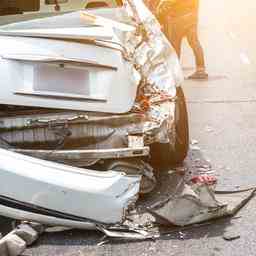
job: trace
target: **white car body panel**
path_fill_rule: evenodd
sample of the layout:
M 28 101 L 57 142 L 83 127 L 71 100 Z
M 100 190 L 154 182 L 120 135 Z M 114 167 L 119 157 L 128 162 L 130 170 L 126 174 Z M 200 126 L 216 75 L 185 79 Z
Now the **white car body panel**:
M 63 39 L 67 39 L 90 40 L 88 39 L 95 40 L 112 40 L 113 36 L 113 32 L 111 28 L 109 27 L 86 27 L 84 28 L 80 27 L 78 28 L 58 28 L 36 29 L 28 29 L 10 30 L 12 31 L 4 30 L 0 30 L 0 35 L 13 36 L 29 37 L 38 38 L 44 38 Z
M 13 219 L 23 221 L 29 221 L 42 224 L 48 226 L 57 226 L 74 228 L 78 229 L 91 230 L 95 230 L 97 229 L 97 225 L 95 223 L 82 221 L 78 221 L 61 218 L 58 218 L 45 215 L 41 214 L 36 214 L 31 212 L 18 209 L 15 209 L 7 206 L 1 205 L 0 206 L 0 215 Z
M 140 184 L 140 176 L 127 176 L 119 172 L 99 172 L 63 165 L 26 156 L 8 151 L 0 148 L 0 173 L 1 177 L 0 196 L 1 205 L 9 206 L 2 201 L 14 200 L 18 206 L 24 204 L 32 210 L 40 208 L 44 212 L 48 212 L 48 216 L 54 217 L 50 212 L 52 211 L 68 215 L 70 220 L 109 224 L 120 223 L 124 220 L 126 210 L 132 202 L 136 202 Z M 16 210 L 23 210 L 19 207 L 11 206 Z M 4 215 L 0 207 L 0 214 Z

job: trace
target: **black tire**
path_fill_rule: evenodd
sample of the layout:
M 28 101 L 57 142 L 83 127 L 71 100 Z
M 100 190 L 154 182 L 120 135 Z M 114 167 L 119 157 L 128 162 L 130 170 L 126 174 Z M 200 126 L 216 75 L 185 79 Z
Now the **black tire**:
M 174 143 L 167 144 L 155 143 L 151 145 L 151 157 L 150 161 L 153 166 L 158 169 L 164 169 L 169 167 L 175 165 L 182 163 L 185 158 L 186 158 L 189 146 L 189 133 L 188 116 L 185 98 L 182 87 L 177 87 L 177 91 L 176 96 L 177 97 L 175 105 L 175 120 Z

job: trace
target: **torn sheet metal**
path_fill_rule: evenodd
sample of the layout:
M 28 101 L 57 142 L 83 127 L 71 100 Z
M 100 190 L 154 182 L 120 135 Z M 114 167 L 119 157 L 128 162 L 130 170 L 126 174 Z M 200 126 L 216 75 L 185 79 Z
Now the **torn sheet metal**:
M 40 214 L 74 221 L 109 224 L 120 223 L 124 221 L 127 210 L 137 201 L 139 190 L 141 177 L 137 175 L 131 176 L 127 176 L 122 173 L 112 172 L 99 172 L 76 168 L 42 160 L 30 157 L 0 149 L 0 163 L 1 169 L 0 174 L 0 178 L 3 182 L 0 188 L 0 204 L 3 206 L 30 212 L 30 214 Z M 5 214 L 0 211 L 0 216 Z
M 170 223 L 175 225 L 182 226 L 198 223 L 211 219 L 220 217 L 225 215 L 227 211 L 227 204 L 222 203 L 218 202 L 215 198 L 214 192 L 206 185 L 201 185 L 193 188 L 183 182 L 177 187 L 175 194 L 171 196 L 165 201 L 161 203 L 154 209 L 150 209 L 150 212 L 154 215 Z
M 173 194 L 153 207 L 148 209 L 150 213 L 154 216 L 159 223 L 168 223 L 179 226 L 185 226 L 223 217 L 230 217 L 235 215 L 255 194 L 255 189 L 240 193 L 215 194 L 211 186 L 205 184 L 201 184 L 197 186 L 189 186 L 183 182 L 178 184 L 177 188 Z
M 151 232 L 141 228 L 142 229 L 136 228 L 138 229 L 133 228 L 130 228 L 126 226 L 121 227 L 114 227 L 107 229 L 102 226 L 98 225 L 97 228 L 99 231 L 103 232 L 106 236 L 107 237 L 113 239 L 135 240 L 143 240 L 157 238 L 159 237 L 159 233 L 155 232 Z
M 140 77 L 140 84 L 138 90 L 137 97 L 132 111 L 145 112 L 151 120 L 160 125 L 165 121 L 168 120 L 168 127 L 169 135 L 172 128 L 172 122 L 174 119 L 176 86 L 180 86 L 183 80 L 183 75 L 176 53 L 167 39 L 162 32 L 159 24 L 155 18 L 142 2 L 143 1 L 125 1 L 126 11 L 136 22 L 136 30 L 126 33 L 125 44 L 126 56 L 133 65 L 134 69 L 134 77 L 137 73 Z M 170 141 L 166 135 L 163 140 L 163 135 L 161 143 L 169 143 Z
M 204 209 L 201 214 L 207 218 L 194 218 L 193 216 L 193 204 L 189 203 L 184 205 L 183 211 L 186 213 L 180 214 L 183 216 L 183 220 L 188 219 L 188 212 L 192 213 L 191 220 L 188 225 L 188 221 L 184 226 L 186 227 L 175 227 L 176 225 L 183 226 L 179 220 L 179 225 L 176 223 L 169 223 L 171 222 L 164 217 L 170 216 L 170 208 L 168 213 L 160 215 L 153 213 L 155 219 L 153 220 L 147 216 L 150 213 L 146 213 L 142 215 L 137 214 L 135 215 L 129 216 L 129 220 L 123 226 L 114 226 L 106 228 L 103 226 L 97 226 L 98 230 L 102 231 L 108 239 L 127 240 L 138 240 L 155 239 L 178 232 L 182 237 L 183 235 L 182 231 L 202 227 L 206 225 L 213 225 L 218 222 L 215 221 L 222 217 L 234 217 L 242 207 L 252 199 L 255 193 L 255 189 L 247 190 L 246 192 L 232 193 L 232 192 L 219 195 L 220 194 L 212 194 L 212 190 L 209 194 L 205 190 L 209 189 L 205 187 L 201 187 L 199 190 L 207 196 L 202 199 L 202 204 L 206 199 L 208 203 L 209 213 L 206 215 Z M 217 212 L 209 210 L 217 203 L 220 206 L 227 206 Z M 188 195 L 193 193 L 189 189 L 189 185 L 185 189 Z M 214 200 L 210 201 L 207 197 L 210 196 Z M 187 200 L 194 200 L 188 196 Z M 196 223 L 191 223 L 193 218 Z M 156 224 L 164 224 L 160 226 Z M 169 224 L 176 224 L 174 226 Z
M 175 86 L 179 86 L 183 81 L 183 76 L 180 64 L 176 54 L 170 43 L 162 32 L 160 25 L 156 19 L 146 7 L 141 0 L 136 1 L 128 0 L 126 10 L 129 15 L 136 18 L 137 26 L 137 30 L 133 32 L 127 33 L 126 44 L 127 55 L 131 57 L 136 69 L 141 75 L 143 79 L 146 79 L 146 85 L 148 91 L 153 90 L 164 93 L 170 96 L 175 96 Z

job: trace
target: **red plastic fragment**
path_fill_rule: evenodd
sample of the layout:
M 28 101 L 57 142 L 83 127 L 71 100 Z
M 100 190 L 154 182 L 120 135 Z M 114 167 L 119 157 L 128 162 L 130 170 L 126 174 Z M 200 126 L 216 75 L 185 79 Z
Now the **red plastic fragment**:
M 192 177 L 190 181 L 195 184 L 199 184 L 198 183 L 200 184 L 213 185 L 217 183 L 217 178 L 215 176 L 209 175 L 200 175 Z

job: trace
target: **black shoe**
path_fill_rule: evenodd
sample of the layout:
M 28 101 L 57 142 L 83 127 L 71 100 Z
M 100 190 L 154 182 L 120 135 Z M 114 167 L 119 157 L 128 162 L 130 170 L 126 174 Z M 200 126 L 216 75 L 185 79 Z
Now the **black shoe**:
M 208 78 L 208 74 L 204 71 L 196 71 L 196 72 L 189 76 L 188 79 L 199 80 L 207 80 Z

